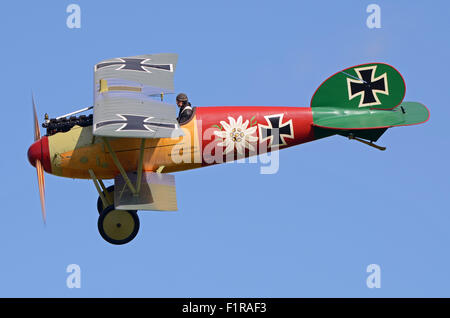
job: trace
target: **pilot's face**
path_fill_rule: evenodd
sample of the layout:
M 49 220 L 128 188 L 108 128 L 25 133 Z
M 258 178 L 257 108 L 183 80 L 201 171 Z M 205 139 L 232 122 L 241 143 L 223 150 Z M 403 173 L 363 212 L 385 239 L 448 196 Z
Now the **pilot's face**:
M 183 102 L 181 101 L 177 101 L 177 103 L 178 107 L 182 107 L 183 106 Z

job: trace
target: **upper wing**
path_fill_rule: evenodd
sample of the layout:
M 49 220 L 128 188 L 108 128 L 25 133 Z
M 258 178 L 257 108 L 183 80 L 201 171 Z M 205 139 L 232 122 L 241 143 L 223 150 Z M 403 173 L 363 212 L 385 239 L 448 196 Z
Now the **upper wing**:
M 94 102 L 93 135 L 119 137 L 151 138 L 178 137 L 184 135 L 176 119 L 176 109 L 168 104 L 156 101 L 151 96 L 174 92 L 173 78 L 177 60 L 177 54 L 156 54 L 154 55 L 143 55 L 105 60 L 95 65 L 94 72 Z

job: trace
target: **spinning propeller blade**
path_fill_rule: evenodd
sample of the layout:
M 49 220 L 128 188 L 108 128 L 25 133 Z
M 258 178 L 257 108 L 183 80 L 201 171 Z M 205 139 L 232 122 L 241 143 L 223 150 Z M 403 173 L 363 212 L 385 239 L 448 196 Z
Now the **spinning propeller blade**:
M 45 199 L 45 184 L 44 171 L 43 166 L 40 160 L 36 159 L 35 164 L 35 165 L 37 172 L 38 183 L 40 198 L 42 215 L 44 223 L 45 224 L 46 224 L 46 220 Z M 32 100 L 34 120 L 34 141 L 38 141 L 40 138 L 40 132 L 39 123 L 37 117 L 36 107 L 35 104 L 34 97 L 32 94 Z
M 45 200 L 45 183 L 43 166 L 39 160 L 37 160 L 36 163 L 37 175 L 38 179 L 38 183 L 40 198 L 42 215 L 44 223 L 45 225 L 46 223 L 46 219 Z
M 34 124 L 34 141 L 36 141 L 40 139 L 40 130 L 38 121 L 37 116 L 36 108 L 35 104 L 34 95 L 32 95 L 32 104 L 33 108 Z

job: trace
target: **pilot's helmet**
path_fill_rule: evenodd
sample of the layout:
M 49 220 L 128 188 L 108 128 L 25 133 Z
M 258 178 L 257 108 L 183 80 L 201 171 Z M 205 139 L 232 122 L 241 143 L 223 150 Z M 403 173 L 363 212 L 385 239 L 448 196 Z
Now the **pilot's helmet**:
M 185 93 L 181 93 L 177 95 L 176 100 L 178 102 L 187 102 L 188 100 L 188 98 L 186 94 Z

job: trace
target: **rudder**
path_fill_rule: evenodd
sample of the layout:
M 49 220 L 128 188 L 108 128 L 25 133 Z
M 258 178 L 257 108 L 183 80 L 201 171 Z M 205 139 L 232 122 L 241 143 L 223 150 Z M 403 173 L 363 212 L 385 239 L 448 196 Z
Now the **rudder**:
M 354 66 L 343 70 L 331 76 L 320 85 L 314 94 L 311 100 L 311 107 L 335 107 L 349 109 L 359 109 L 370 108 L 387 110 L 397 107 L 403 100 L 406 91 L 404 79 L 398 71 L 390 65 L 382 63 L 372 63 Z

